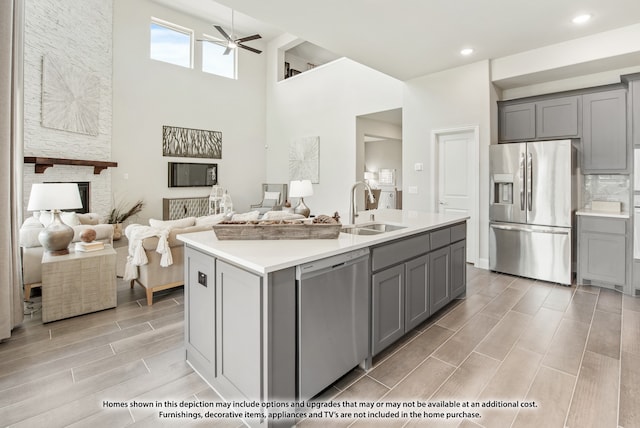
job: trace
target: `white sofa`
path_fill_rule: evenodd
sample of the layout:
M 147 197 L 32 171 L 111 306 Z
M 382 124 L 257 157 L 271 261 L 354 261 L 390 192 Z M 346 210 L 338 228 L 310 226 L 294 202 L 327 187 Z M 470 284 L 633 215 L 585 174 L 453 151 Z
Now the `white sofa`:
M 50 213 L 38 213 L 27 218 L 21 226 L 19 239 L 22 251 L 23 273 L 23 282 L 25 294 L 25 300 L 29 300 L 32 287 L 41 285 L 42 280 L 42 275 L 41 262 L 44 250 L 38 239 L 38 235 L 45 226 L 43 222 L 47 224 L 50 219 Z M 61 215 L 63 221 L 74 229 L 74 236 L 72 244 L 80 240 L 80 235 L 84 230 L 92 228 L 96 231 L 96 240 L 109 244 L 113 244 L 113 226 L 110 224 L 99 224 L 100 218 L 97 214 L 93 213 L 80 214 L 63 212 Z
M 149 219 L 149 226 L 137 224 L 131 224 L 124 230 L 129 242 L 127 264 L 123 279 L 129 281 L 132 289 L 136 282 L 146 290 L 147 302 L 149 306 L 153 304 L 153 292 L 178 287 L 184 285 L 184 243 L 176 239 L 177 235 L 204 231 L 212 231 L 214 225 L 229 218 L 235 221 L 257 220 L 260 214 L 257 210 L 248 213 L 227 215 L 220 214 L 198 217 L 191 217 L 175 220 L 162 221 L 153 219 Z M 299 215 L 278 211 L 264 213 L 263 219 L 267 220 L 290 219 L 300 219 L 305 217 Z M 171 263 L 167 263 L 167 250 L 170 255 Z M 161 237 L 165 242 L 160 241 Z

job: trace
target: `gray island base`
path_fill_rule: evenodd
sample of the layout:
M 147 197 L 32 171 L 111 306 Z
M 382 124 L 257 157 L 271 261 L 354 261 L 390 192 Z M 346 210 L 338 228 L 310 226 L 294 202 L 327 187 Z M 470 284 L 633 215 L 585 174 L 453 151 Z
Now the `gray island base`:
M 300 416 L 315 411 L 313 397 L 355 367 L 370 368 L 372 357 L 402 337 L 452 300 L 466 292 L 466 216 L 395 210 L 372 210 L 360 219 L 374 214 L 377 222 L 399 226 L 392 231 L 369 235 L 341 233 L 337 240 L 218 241 L 213 231 L 199 232 L 178 236 L 185 244 L 185 329 L 186 361 L 226 401 L 214 410 L 235 419 L 241 419 L 250 427 L 292 427 Z

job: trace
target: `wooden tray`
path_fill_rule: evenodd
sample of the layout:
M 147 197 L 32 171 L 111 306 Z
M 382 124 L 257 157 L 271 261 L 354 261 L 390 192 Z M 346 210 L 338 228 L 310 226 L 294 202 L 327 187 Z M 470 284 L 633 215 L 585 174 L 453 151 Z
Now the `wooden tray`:
M 338 223 L 336 224 L 272 224 L 268 225 L 252 224 L 217 224 L 213 226 L 214 232 L 219 240 L 281 240 L 304 239 L 338 239 L 342 225 Z

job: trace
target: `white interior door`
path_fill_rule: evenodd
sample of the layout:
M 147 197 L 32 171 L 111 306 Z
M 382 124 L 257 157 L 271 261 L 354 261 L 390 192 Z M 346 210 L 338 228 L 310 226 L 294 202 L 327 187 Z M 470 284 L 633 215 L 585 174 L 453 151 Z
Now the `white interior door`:
M 454 131 L 437 135 L 438 167 L 438 211 L 443 212 L 465 214 L 470 217 L 467 223 L 467 262 L 476 263 L 477 232 L 476 225 L 477 220 L 474 208 L 477 192 L 474 188 L 474 184 L 478 182 L 475 158 L 475 135 L 473 131 L 463 130 L 458 132 Z

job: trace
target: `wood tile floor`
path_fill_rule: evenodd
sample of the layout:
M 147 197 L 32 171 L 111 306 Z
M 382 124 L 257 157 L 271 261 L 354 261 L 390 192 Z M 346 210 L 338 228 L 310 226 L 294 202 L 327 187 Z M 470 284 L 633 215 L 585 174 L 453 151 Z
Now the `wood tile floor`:
M 322 393 L 318 400 L 411 401 L 536 402 L 535 409 L 491 408 L 467 409 L 481 414 L 480 418 L 441 420 L 408 417 L 390 420 L 354 419 L 323 420 L 307 419 L 298 426 L 407 427 L 423 426 L 496 427 L 624 427 L 640 427 L 640 300 L 595 287 L 567 287 L 514 277 L 468 267 L 468 290 L 466 298 L 454 302 L 398 343 L 374 358 L 374 367 L 366 373 L 357 368 Z M 183 294 L 181 289 L 158 293 L 151 307 L 146 306 L 144 292 L 139 286 L 131 291 L 125 282 L 119 281 L 118 308 L 42 325 L 39 312 L 27 318 L 11 339 L 0 344 L 0 426 L 25 427 L 124 427 L 187 426 L 240 427 L 239 420 L 208 421 L 198 424 L 184 418 L 176 422 L 159 421 L 154 410 L 103 408 L 103 401 L 156 400 L 218 400 L 215 394 L 184 362 L 183 334 Z

